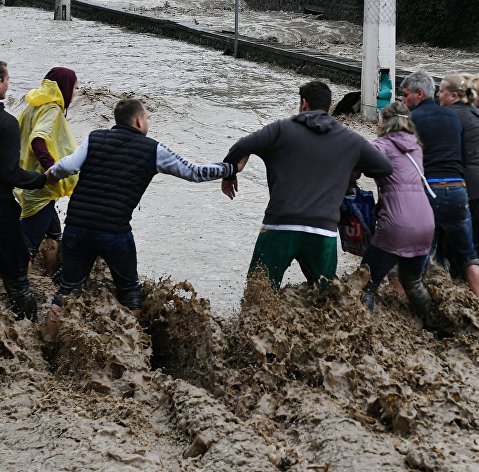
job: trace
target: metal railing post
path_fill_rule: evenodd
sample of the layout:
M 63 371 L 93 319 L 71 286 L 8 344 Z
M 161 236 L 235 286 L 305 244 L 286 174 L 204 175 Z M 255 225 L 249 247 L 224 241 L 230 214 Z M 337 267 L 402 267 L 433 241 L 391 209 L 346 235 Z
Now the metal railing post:
M 54 20 L 58 20 L 69 21 L 71 20 L 71 0 L 55 0 Z
M 239 27 L 239 1 L 241 0 L 235 0 L 235 27 L 234 48 L 234 57 L 237 58 L 238 56 L 238 47 Z

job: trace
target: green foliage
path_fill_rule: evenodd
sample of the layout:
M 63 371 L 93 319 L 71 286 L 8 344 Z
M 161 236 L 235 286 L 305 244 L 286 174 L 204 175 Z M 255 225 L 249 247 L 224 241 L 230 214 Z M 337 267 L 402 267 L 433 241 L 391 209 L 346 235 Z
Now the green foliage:
M 479 0 L 397 0 L 397 23 L 398 39 L 410 42 L 422 42 L 441 47 L 463 47 L 479 45 Z

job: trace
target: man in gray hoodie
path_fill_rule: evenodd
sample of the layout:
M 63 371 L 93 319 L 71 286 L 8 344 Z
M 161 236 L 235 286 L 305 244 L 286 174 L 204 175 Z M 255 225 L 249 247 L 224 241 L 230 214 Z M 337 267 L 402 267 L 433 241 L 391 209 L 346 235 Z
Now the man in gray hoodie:
M 277 121 L 239 140 L 230 150 L 223 162 L 236 163 L 253 153 L 265 162 L 270 197 L 253 255 L 249 271 L 249 275 L 259 266 L 265 267 L 273 286 L 279 288 L 285 271 L 295 258 L 298 262 L 308 282 L 320 281 L 322 287 L 335 276 L 337 264 L 337 228 L 340 216 L 340 207 L 349 184 L 351 175 L 355 169 L 370 177 L 379 177 L 391 174 L 393 169 L 389 159 L 358 134 L 339 123 L 328 114 L 331 104 L 331 91 L 327 85 L 319 81 L 312 81 L 300 87 L 300 113 L 287 119 Z M 232 200 L 237 190 L 237 179 L 223 179 L 222 190 Z

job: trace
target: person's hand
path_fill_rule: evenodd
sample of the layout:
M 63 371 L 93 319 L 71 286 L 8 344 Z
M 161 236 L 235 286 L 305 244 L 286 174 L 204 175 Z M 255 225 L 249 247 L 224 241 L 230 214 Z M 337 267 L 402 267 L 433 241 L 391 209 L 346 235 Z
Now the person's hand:
M 51 166 L 45 173 L 45 174 L 47 177 L 47 184 L 48 184 L 52 185 L 57 183 L 60 180 L 54 176 L 51 171 Z
M 241 172 L 244 168 L 249 159 L 250 156 L 248 155 L 244 157 L 237 163 L 237 172 Z
M 227 196 L 232 200 L 233 200 L 236 195 L 236 193 L 238 190 L 238 183 L 237 179 L 233 180 L 222 180 L 221 188 L 223 193 Z

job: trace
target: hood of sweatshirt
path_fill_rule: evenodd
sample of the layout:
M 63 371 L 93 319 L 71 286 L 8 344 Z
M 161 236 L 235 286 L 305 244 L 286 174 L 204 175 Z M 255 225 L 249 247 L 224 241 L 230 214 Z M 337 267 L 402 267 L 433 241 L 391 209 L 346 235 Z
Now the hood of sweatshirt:
M 293 117 L 292 120 L 296 122 L 300 123 L 306 126 L 314 131 L 318 133 L 326 133 L 330 131 L 333 127 L 336 122 L 337 121 L 326 112 L 321 110 L 319 111 L 311 111 L 303 112 Z
M 417 148 L 417 144 L 418 142 L 417 137 L 413 134 L 408 133 L 404 131 L 392 133 L 382 138 L 390 141 L 403 153 L 410 152 Z

